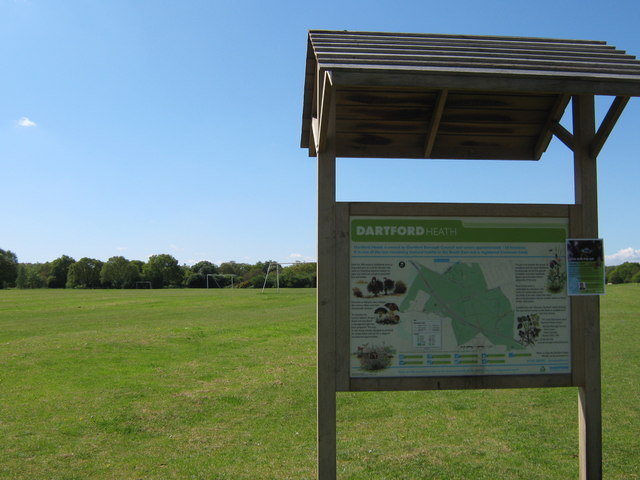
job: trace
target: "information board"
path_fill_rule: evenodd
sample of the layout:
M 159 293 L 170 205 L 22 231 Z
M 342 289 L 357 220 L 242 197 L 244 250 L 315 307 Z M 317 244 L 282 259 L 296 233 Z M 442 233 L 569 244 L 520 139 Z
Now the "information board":
M 350 236 L 350 377 L 392 377 L 563 374 L 571 372 L 570 302 L 567 293 L 566 242 L 569 227 L 567 218 L 453 217 L 391 217 L 351 216 L 349 220 Z

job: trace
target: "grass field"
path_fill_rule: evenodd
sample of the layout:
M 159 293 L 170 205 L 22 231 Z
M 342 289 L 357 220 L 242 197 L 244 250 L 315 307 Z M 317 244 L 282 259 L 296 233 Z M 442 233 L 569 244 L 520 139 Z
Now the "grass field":
M 0 290 L 0 479 L 313 479 L 315 475 L 315 291 L 302 289 L 263 293 L 253 290 L 125 290 L 121 291 L 41 290 Z M 338 396 L 338 466 L 340 479 L 577 479 L 577 389 L 529 389 L 525 390 L 376 393 L 342 394 Z M 640 479 L 640 347 L 640 285 L 611 286 L 602 301 L 604 478 L 608 479 Z

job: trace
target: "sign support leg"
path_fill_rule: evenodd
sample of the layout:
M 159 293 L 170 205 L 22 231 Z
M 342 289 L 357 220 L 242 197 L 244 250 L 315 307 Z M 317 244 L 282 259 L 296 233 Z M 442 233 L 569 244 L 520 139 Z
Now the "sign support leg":
M 335 219 L 336 197 L 335 104 L 335 99 L 330 104 L 327 113 L 323 108 L 323 114 L 330 115 L 326 130 L 320 133 L 326 136 L 326 141 L 317 156 L 318 166 L 318 212 L 317 331 L 318 374 L 317 383 L 317 424 L 318 480 L 336 480 L 336 300 L 336 226 Z
M 599 296 L 588 296 L 574 299 L 579 305 L 580 317 L 575 320 L 581 323 L 579 330 L 583 338 L 575 340 L 584 342 L 583 358 L 579 359 L 583 362 L 584 378 L 580 380 L 579 393 L 579 436 L 580 480 L 600 480 L 602 476 L 602 432 L 601 399 L 600 342 L 600 311 Z M 575 203 L 580 207 L 582 228 L 581 237 L 586 238 L 598 238 L 597 176 L 596 157 L 590 154 L 590 148 L 595 136 L 595 107 L 593 95 L 578 95 L 573 97 L 575 193 Z

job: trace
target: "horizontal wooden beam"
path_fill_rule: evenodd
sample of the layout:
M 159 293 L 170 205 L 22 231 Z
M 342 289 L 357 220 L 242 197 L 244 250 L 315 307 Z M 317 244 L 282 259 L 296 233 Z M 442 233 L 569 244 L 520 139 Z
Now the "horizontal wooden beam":
M 606 81 L 595 78 L 578 78 L 568 75 L 533 75 L 529 76 L 517 75 L 508 70 L 470 73 L 462 68 L 458 71 L 430 68 L 409 70 L 380 68 L 372 68 L 357 70 L 352 67 L 348 69 L 339 65 L 322 65 L 332 72 L 333 84 L 337 86 L 360 86 L 413 87 L 436 89 L 447 88 L 451 90 L 543 93 L 612 95 L 619 96 L 640 96 L 640 84 L 632 79 L 621 76 Z
M 486 216 L 495 217 L 546 217 L 569 218 L 572 205 L 560 204 L 542 204 L 458 203 L 419 203 L 385 202 L 342 202 L 337 205 L 348 205 L 349 215 L 356 216 L 425 216 L 482 217 Z
M 430 390 L 490 389 L 543 388 L 572 386 L 572 374 L 557 374 L 547 375 L 503 375 L 452 377 L 409 377 L 387 378 L 351 378 L 348 391 L 405 391 Z

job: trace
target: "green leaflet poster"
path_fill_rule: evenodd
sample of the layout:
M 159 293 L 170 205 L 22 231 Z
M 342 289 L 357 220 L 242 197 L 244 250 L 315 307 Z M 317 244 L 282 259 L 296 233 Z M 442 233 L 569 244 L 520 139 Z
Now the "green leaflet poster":
M 568 295 L 601 295 L 605 293 L 605 272 L 603 239 L 567 239 L 567 251 Z
M 444 217 L 389 217 L 351 216 L 350 221 L 350 377 L 459 376 L 570 373 L 570 300 L 567 295 L 566 241 L 568 234 L 568 222 L 566 218 Z

